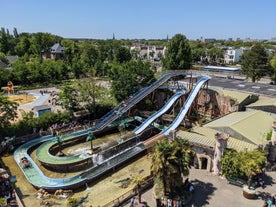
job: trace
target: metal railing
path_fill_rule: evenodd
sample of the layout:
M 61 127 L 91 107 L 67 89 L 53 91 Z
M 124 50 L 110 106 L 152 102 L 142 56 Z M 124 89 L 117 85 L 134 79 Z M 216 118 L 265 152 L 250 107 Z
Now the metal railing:
M 134 188 L 126 192 L 120 196 L 109 202 L 102 206 L 105 207 L 118 207 L 128 203 L 132 197 L 136 196 L 137 194 L 135 187 Z M 148 176 L 145 178 L 145 182 L 141 187 L 140 191 L 143 192 L 149 188 L 152 187 L 153 183 L 153 178 L 152 176 Z

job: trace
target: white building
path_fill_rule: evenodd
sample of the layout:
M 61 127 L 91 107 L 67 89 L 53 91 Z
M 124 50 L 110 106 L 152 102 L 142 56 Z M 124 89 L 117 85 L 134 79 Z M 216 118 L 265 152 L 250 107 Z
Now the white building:
M 165 53 L 166 47 L 160 46 L 153 46 L 139 45 L 135 45 L 130 48 L 130 50 L 138 50 L 139 52 L 139 56 L 144 59 L 160 60 L 159 59 L 160 56 L 163 57 L 165 56 Z
M 249 51 L 251 49 L 248 47 L 241 47 L 240 49 L 236 49 L 229 47 L 229 48 L 225 50 L 224 57 L 224 63 L 227 64 L 236 63 L 240 61 L 242 55 L 245 51 Z
M 242 51 L 239 49 L 227 49 L 226 51 L 225 49 L 224 57 L 224 61 L 226 64 L 235 63 L 239 61 L 242 54 Z

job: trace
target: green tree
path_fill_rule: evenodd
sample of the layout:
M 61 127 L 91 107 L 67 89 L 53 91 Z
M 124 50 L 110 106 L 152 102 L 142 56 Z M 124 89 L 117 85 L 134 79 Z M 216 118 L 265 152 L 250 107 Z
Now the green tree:
M 276 55 L 274 54 L 270 61 L 271 69 L 271 79 L 275 84 L 276 82 Z
M 149 62 L 135 61 L 131 61 L 121 64 L 121 65 L 114 63 L 112 67 L 109 75 L 112 81 L 111 87 L 114 95 L 117 100 L 120 101 L 124 99 L 130 95 L 135 93 L 136 92 L 140 89 L 147 86 L 153 82 L 155 80 L 154 75 L 152 68 L 152 66 Z
M 142 202 L 141 195 L 141 188 L 144 183 L 145 185 L 145 178 L 141 176 L 137 176 L 133 178 L 132 181 L 132 182 L 135 186 L 136 191 L 138 195 L 138 202 L 140 203 Z
M 95 77 L 91 76 L 90 75 L 87 79 L 79 81 L 78 82 L 76 87 L 79 93 L 78 94 L 78 102 L 82 103 L 84 109 L 87 109 L 92 115 L 93 113 L 93 118 L 96 118 L 96 100 L 100 100 L 101 99 L 101 95 L 104 93 L 102 87 L 97 85 L 97 83 Z
M 11 71 L 7 69 L 2 69 L 1 67 L 0 72 L 0 88 L 4 86 L 7 86 L 8 81 L 12 80 L 10 79 Z
M 268 55 L 266 52 L 264 47 L 260 44 L 255 44 L 251 49 L 251 50 L 244 53 L 241 58 L 242 73 L 246 75 L 247 78 L 251 78 L 252 80 L 252 82 L 255 82 L 257 80 L 261 80 L 259 79 L 267 73 L 268 73 Z
M 18 106 L 19 105 L 15 102 L 9 100 L 7 96 L 5 96 L 2 94 L 0 94 L 0 128 L 3 128 L 8 126 L 11 125 L 11 121 L 13 121 L 17 118 L 17 114 L 16 110 Z
M 60 93 L 59 91 L 58 98 L 61 102 L 62 107 L 64 107 L 69 113 L 73 114 L 73 112 L 79 111 L 80 107 L 81 108 L 79 103 L 78 100 L 78 92 L 73 86 L 67 85 L 66 85 Z
M 45 33 L 39 32 L 40 33 L 35 33 L 30 35 L 29 42 L 30 42 L 29 51 L 28 49 L 29 54 L 32 54 L 36 56 L 41 56 L 41 53 L 44 51 L 49 51 L 52 46 L 56 43 L 60 41 L 62 38 L 55 35 L 53 35 L 49 33 Z
M 192 57 L 191 48 L 187 39 L 184 35 L 180 34 L 176 34 L 170 41 L 167 48 L 165 53 L 165 57 L 162 62 L 163 62 L 163 65 L 164 69 L 169 70 L 186 70 L 191 68 L 192 64 Z
M 92 45 L 92 44 L 88 42 L 84 42 L 80 47 L 81 53 L 80 57 L 80 61 L 82 62 L 86 72 L 92 71 L 94 66 L 98 60 L 99 56 L 99 52 L 95 45 Z
M 248 187 L 250 188 L 252 181 L 253 176 L 262 172 L 263 167 L 264 168 L 266 160 L 266 153 L 260 150 L 256 150 L 248 151 L 237 152 L 233 150 L 227 150 L 221 160 L 221 165 L 223 174 L 227 177 L 247 178 L 248 182 Z
M 187 140 L 180 139 L 176 139 L 172 140 L 162 139 L 164 140 L 159 141 L 155 144 L 153 153 L 152 154 L 152 162 L 151 169 L 153 173 L 156 178 L 162 181 L 162 185 L 164 190 L 164 194 L 169 193 L 173 193 L 178 188 L 179 188 L 182 183 L 182 176 L 187 176 L 189 173 L 189 171 L 192 155 L 193 154 L 192 147 Z
M 9 62 L 5 54 L 1 52 L 0 53 L 0 62 L 5 63 L 7 66 Z
M 30 42 L 30 38 L 28 34 L 22 34 L 24 35 L 20 35 L 17 45 L 15 46 L 15 50 L 16 54 L 20 57 L 27 53 L 29 53 L 29 49 L 31 44 Z
M 129 49 L 125 47 L 121 46 L 122 47 L 119 47 L 115 55 L 116 55 L 116 60 L 120 63 L 127 62 L 131 60 L 131 54 Z

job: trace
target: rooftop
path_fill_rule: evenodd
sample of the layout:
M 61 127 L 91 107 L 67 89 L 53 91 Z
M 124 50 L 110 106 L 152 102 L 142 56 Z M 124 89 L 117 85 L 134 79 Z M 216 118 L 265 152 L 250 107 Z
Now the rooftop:
M 246 111 L 244 112 L 235 112 L 213 121 L 204 126 L 223 132 L 228 133 L 232 136 L 241 140 L 249 142 L 257 145 L 266 143 L 266 134 L 272 130 L 272 124 L 275 120 L 271 114 L 261 111 Z

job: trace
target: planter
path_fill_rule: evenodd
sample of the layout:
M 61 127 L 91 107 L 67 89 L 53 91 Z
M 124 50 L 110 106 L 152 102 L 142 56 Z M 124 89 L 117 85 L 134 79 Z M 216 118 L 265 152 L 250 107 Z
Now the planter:
M 244 186 L 243 189 L 243 196 L 248 199 L 254 199 L 256 196 L 256 190 L 254 189 L 249 189 L 248 186 Z

